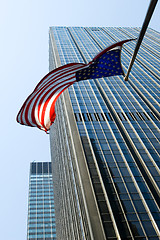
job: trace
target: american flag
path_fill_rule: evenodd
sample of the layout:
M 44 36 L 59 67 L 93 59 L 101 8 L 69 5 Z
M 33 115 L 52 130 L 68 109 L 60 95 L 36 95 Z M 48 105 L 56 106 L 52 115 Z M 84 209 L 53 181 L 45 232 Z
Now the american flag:
M 34 127 L 38 127 L 38 128 L 47 132 L 49 131 L 50 127 L 54 121 L 56 116 L 55 111 L 55 104 L 58 98 L 64 90 L 76 82 L 83 80 L 120 75 L 124 75 L 122 67 L 120 58 L 122 46 L 125 43 L 133 39 L 129 39 L 116 43 L 100 52 L 92 61 L 87 64 L 81 63 L 71 63 L 60 67 L 55 69 L 47 74 L 38 84 L 33 91 L 28 97 L 22 106 L 17 116 L 17 122 L 23 125 Z

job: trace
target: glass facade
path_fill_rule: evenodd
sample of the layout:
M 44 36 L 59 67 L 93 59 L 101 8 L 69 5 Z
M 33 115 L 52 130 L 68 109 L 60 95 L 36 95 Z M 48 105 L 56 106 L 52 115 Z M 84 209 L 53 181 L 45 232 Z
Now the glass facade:
M 53 189 L 52 170 L 51 166 L 51 162 L 33 162 L 30 166 L 30 170 L 29 191 L 28 216 L 27 240 L 52 240 L 56 239 L 55 215 L 54 204 Z
M 160 34 L 152 29 L 148 29 L 131 72 L 128 82 L 125 82 L 122 76 L 77 82 L 62 94 L 56 105 L 57 118 L 50 131 L 52 161 L 54 168 L 57 185 L 55 189 L 56 193 L 55 200 L 56 219 L 58 226 L 57 233 L 60 239 L 148 239 L 152 240 L 160 238 L 160 120 Z M 51 27 L 49 35 L 50 55 L 50 69 L 72 62 L 79 62 L 86 63 L 92 60 L 97 53 L 109 45 L 128 38 L 136 38 L 139 34 L 140 28 L 90 27 Z M 124 45 L 121 58 L 123 67 L 126 73 L 135 45 L 134 41 Z

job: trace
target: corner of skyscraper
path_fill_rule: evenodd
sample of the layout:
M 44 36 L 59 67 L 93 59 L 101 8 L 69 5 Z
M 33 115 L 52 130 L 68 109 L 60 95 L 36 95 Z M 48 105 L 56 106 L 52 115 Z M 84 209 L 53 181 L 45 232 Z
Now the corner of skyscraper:
M 58 240 L 80 240 L 84 239 L 101 240 L 107 239 L 138 240 L 147 239 L 151 240 L 160 239 L 160 120 L 160 33 L 149 28 L 145 36 L 128 80 L 126 83 L 122 75 L 83 81 L 75 83 L 71 86 L 61 95 L 56 104 L 56 119 L 50 130 L 50 145 L 54 180 L 53 182 L 54 188 L 56 227 L 56 235 Z M 73 62 L 89 63 L 99 51 L 116 42 L 129 38 L 136 38 L 139 34 L 141 28 L 117 27 L 50 27 L 49 36 L 49 66 L 50 70 L 65 64 Z M 135 46 L 135 41 L 123 45 L 121 60 L 124 71 L 126 72 Z

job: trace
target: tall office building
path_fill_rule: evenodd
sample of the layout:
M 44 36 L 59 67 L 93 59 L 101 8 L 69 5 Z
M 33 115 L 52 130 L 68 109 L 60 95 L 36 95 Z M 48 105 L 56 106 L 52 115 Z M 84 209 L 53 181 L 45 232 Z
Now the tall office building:
M 76 83 L 63 93 L 56 104 L 56 110 L 57 118 L 50 131 L 51 149 L 55 186 L 55 206 L 57 229 L 57 236 L 59 240 L 68 239 L 93 239 L 97 240 L 106 239 L 147 239 L 154 240 L 160 238 L 160 151 L 160 34 L 152 29 L 148 29 L 127 83 L 122 76 L 83 81 Z M 115 42 L 139 36 L 140 28 L 89 27 L 51 27 L 49 32 L 50 40 L 50 69 L 72 62 L 88 63 L 100 51 Z M 136 43 L 132 41 L 124 45 L 121 57 L 124 70 L 126 72 Z
M 55 216 L 54 207 L 53 188 L 52 173 L 51 162 L 32 162 L 30 165 L 30 169 L 29 192 L 28 215 L 27 240 L 54 240 L 56 239 Z

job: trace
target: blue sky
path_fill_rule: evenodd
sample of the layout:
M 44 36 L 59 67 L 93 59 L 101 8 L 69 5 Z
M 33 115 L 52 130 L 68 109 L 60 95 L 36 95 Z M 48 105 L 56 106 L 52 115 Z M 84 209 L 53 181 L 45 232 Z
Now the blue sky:
M 8 240 L 21 240 L 26 239 L 27 227 L 27 205 L 28 197 L 29 165 L 31 161 L 50 161 L 49 136 L 37 129 L 23 126 L 16 123 L 15 119 L 18 111 L 26 97 L 33 89 L 37 83 L 48 71 L 48 34 L 49 26 L 132 26 L 141 27 L 150 1 L 144 0 L 98 0 L 83 0 L 79 1 L 67 0 L 69 1 L 61 0 L 57 1 L 45 0 L 6 0 L 0 3 L 0 79 L 1 86 L 0 105 L 0 119 L 1 123 L 0 144 L 1 149 L 0 154 L 1 167 L 0 182 L 1 195 L 0 202 L 0 217 L 1 239 Z M 150 23 L 150 27 L 160 32 L 160 3 L 158 3 L 155 11 Z

